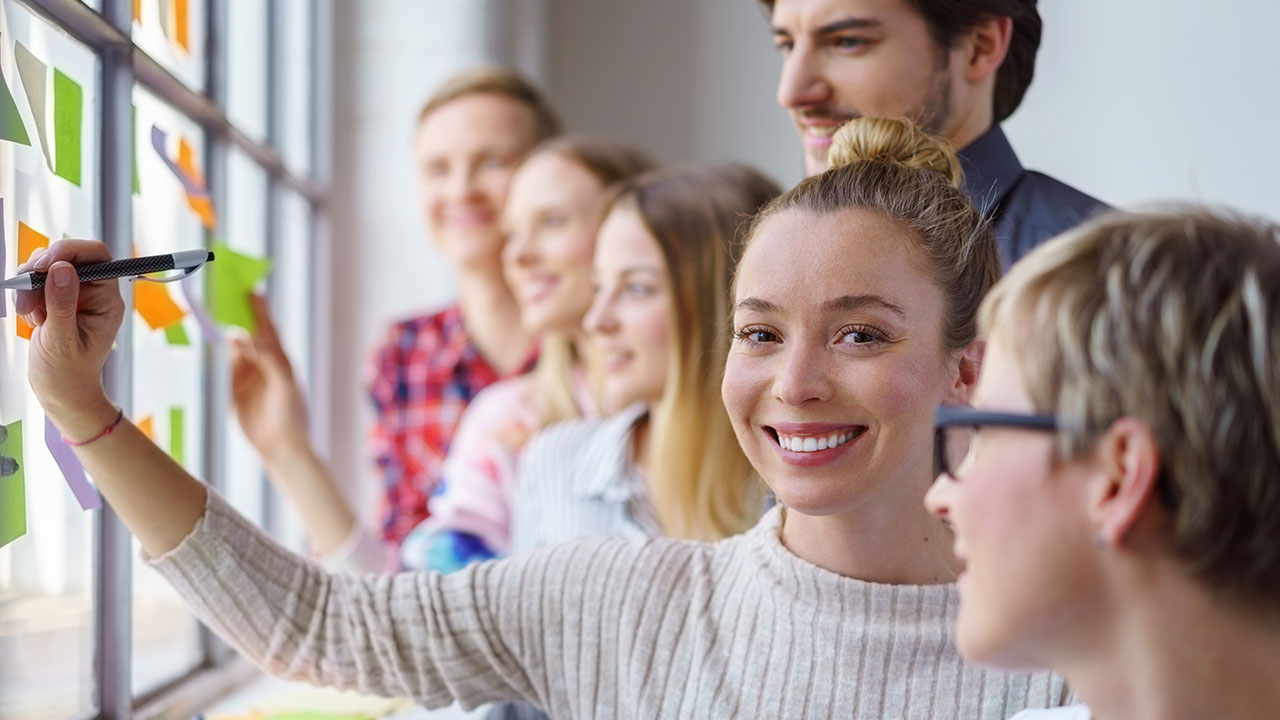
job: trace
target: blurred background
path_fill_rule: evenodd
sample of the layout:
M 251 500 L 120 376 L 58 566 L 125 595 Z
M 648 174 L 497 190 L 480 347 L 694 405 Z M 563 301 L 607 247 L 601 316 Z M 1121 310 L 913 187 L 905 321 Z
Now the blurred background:
M 6 276 L 17 265 L 19 223 L 44 237 L 102 237 L 118 249 L 158 253 L 218 242 L 274 263 L 265 288 L 312 405 L 312 434 L 365 520 L 374 517 L 378 491 L 363 450 L 373 416 L 360 379 L 371 347 L 390 322 L 444 305 L 455 293 L 446 265 L 431 249 L 416 201 L 410 146 L 419 107 L 442 80 L 480 62 L 516 67 L 542 85 L 570 131 L 606 135 L 640 144 L 665 164 L 741 161 L 756 165 L 787 186 L 802 178 L 799 140 L 774 96 L 780 63 L 763 9 L 750 0 L 0 0 L 0 69 L 26 126 L 42 126 L 44 75 L 58 70 L 75 81 L 84 122 L 74 141 L 82 152 L 74 184 L 55 159 L 69 157 L 59 144 L 0 142 L 0 228 L 10 239 L 3 259 Z M 1114 205 L 1128 206 L 1173 199 L 1221 203 L 1280 220 L 1280 146 L 1274 130 L 1280 111 L 1280 47 L 1271 35 L 1280 23 L 1280 3 L 1244 0 L 1211 4 L 1189 0 L 1040 0 L 1045 29 L 1034 81 L 1021 107 L 1004 127 L 1025 166 L 1043 171 Z M 25 345 L 11 316 L 0 319 L 0 421 L 23 421 L 27 462 L 27 535 L 0 549 L 0 718 L 175 717 L 248 677 L 144 566 L 116 523 L 100 511 L 83 511 L 66 490 L 43 443 L 43 416 L 25 389 Z M 263 480 L 261 466 L 227 414 L 226 350 L 193 316 L 182 320 L 186 345 L 138 318 L 108 377 L 119 397 L 132 397 L 131 417 L 152 418 L 158 439 L 194 473 L 215 482 L 238 508 L 296 548 L 303 546 L 299 525 Z M 199 217 L 166 158 L 183 156 L 209 192 L 217 220 Z M 204 291 L 196 284 L 175 301 L 186 310 Z

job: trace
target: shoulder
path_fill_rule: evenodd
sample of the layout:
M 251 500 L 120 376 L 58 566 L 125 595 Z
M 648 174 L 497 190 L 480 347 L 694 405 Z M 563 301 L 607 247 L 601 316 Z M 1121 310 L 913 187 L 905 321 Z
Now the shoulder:
M 1109 209 L 1109 205 L 1067 184 L 1041 172 L 1027 170 L 1010 195 L 1008 212 L 1014 212 L 1053 233 L 1057 234 Z
M 441 342 L 464 332 L 459 309 L 456 305 L 450 305 L 436 312 L 402 319 L 390 325 L 384 336 L 383 347 L 402 347 L 411 346 L 424 342 Z
M 1009 720 L 1090 720 L 1092 716 L 1090 711 L 1084 704 L 1065 707 L 1046 709 L 1025 710 L 1013 716 Z
M 551 457 L 563 459 L 572 457 L 590 460 L 581 454 L 596 449 L 618 452 L 618 448 L 625 448 L 625 442 L 630 435 L 635 424 L 645 412 L 643 406 L 636 405 L 616 414 L 602 418 L 575 418 L 554 424 L 536 433 L 526 448 L 525 455 L 532 459 Z

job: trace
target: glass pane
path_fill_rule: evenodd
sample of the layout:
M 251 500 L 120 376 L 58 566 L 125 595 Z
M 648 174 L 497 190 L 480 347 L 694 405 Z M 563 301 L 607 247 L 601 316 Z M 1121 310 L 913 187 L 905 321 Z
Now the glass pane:
M 93 577 L 95 512 L 82 511 L 45 446 L 45 417 L 26 384 L 27 340 L 19 337 L 10 293 L 4 293 L 0 320 L 0 425 L 21 421 L 23 483 L 14 475 L 0 478 L 0 502 L 21 502 L 25 511 L 25 533 L 0 548 L 0 717 L 62 718 L 96 714 L 94 691 Z M 0 239 L 0 272 L 11 277 L 20 257 L 35 247 L 63 237 L 100 237 L 98 101 L 99 62 L 92 52 L 31 14 L 20 2 L 0 0 L 0 117 L 11 121 L 0 123 Z M 0 537 L 13 537 L 13 529 L 0 521 Z
M 207 33 L 206 22 L 206 0 L 133 0 L 133 20 L 132 37 L 137 46 L 186 85 L 199 90 L 205 88 L 205 46 Z
M 227 27 L 234 31 L 227 33 L 226 42 L 227 113 L 231 122 L 252 138 L 263 142 L 267 136 L 267 74 L 264 70 L 268 67 L 267 29 L 268 25 L 267 11 L 270 4 L 261 0 L 235 0 L 227 4 Z
M 279 194 L 277 244 L 273 267 L 271 292 L 273 311 L 278 320 L 282 344 L 291 360 L 299 382 L 309 397 L 311 385 L 312 259 L 312 231 L 310 206 L 303 197 L 294 192 L 282 189 Z M 305 551 L 304 529 L 291 508 L 281 516 L 281 540 L 291 548 L 300 551 Z M 277 506 L 288 507 L 287 503 L 281 502 Z
M 310 0 L 280 0 L 279 7 L 281 21 L 278 30 L 280 47 L 281 77 L 278 95 L 281 134 L 278 141 L 283 159 L 290 170 L 301 175 L 309 174 L 312 168 L 312 118 L 314 114 L 312 84 L 314 69 L 311 57 L 313 42 L 311 32 L 314 3 Z
M 228 155 L 227 202 L 225 228 L 227 244 L 237 250 L 256 257 L 267 256 L 266 225 L 267 221 L 268 179 L 265 171 L 240 150 L 231 147 Z M 264 524 L 264 479 L 262 462 L 256 450 L 246 439 L 234 417 L 230 413 L 226 420 L 227 452 L 227 473 L 225 477 L 225 495 L 235 508 L 260 525 Z
M 203 337 L 185 296 L 200 297 L 200 274 L 185 282 L 168 284 L 138 282 L 134 289 L 134 421 L 193 474 L 201 476 L 204 466 L 205 375 Z M 204 136 L 199 126 L 141 89 L 135 90 L 138 191 L 134 198 L 134 233 L 138 255 L 166 253 L 203 247 L 204 239 L 202 222 L 213 217 L 196 196 L 188 195 L 177 173 L 182 172 L 190 184 L 203 185 Z M 198 624 L 175 593 L 159 575 L 140 562 L 136 540 L 133 585 L 133 693 L 142 694 L 189 671 L 201 662 Z M 175 324 L 170 324 L 176 314 L 186 314 Z

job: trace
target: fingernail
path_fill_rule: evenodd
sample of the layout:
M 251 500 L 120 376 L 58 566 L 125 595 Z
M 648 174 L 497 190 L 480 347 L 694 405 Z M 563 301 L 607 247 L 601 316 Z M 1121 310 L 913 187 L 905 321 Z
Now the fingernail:
M 60 264 L 54 268 L 52 272 L 53 282 L 55 286 L 64 287 L 70 285 L 73 280 L 73 271 L 70 265 L 64 264 Z

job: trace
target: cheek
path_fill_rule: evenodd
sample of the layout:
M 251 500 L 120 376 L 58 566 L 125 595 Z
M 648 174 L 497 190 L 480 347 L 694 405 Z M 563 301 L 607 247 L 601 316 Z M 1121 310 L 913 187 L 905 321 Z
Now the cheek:
M 504 205 L 514 173 L 509 169 L 495 169 L 487 169 L 479 174 L 476 187 L 487 203 L 495 209 L 499 209 Z

